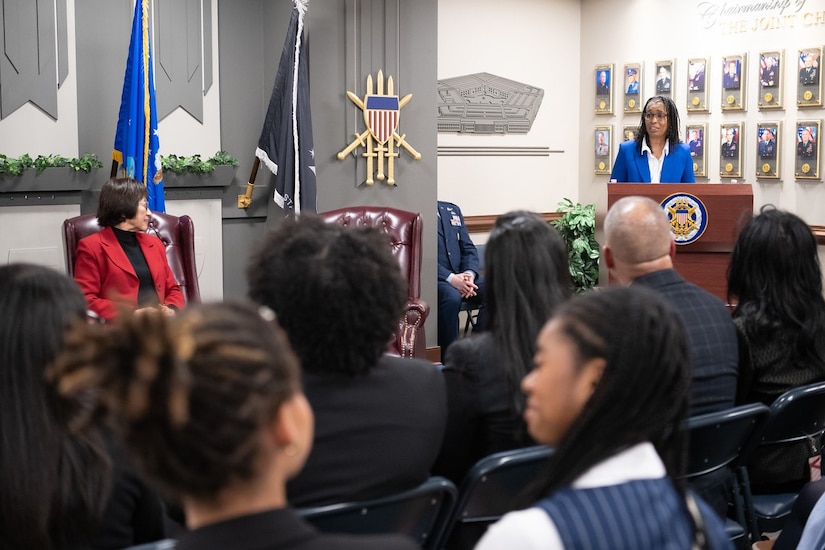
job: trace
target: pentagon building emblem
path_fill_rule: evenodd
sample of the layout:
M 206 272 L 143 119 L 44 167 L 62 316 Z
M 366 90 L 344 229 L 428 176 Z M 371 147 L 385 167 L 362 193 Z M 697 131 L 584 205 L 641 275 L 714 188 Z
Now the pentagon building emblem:
M 685 245 L 697 241 L 702 235 L 707 227 L 708 221 L 706 206 L 696 197 L 685 193 L 671 194 L 660 203 L 667 216 L 674 239 L 677 245 Z

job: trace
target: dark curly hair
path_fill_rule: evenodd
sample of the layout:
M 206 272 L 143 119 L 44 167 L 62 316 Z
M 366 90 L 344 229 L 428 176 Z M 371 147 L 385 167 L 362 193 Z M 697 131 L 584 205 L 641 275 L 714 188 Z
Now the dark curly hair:
M 186 496 L 210 502 L 232 482 L 253 480 L 260 472 L 260 430 L 275 418 L 282 404 L 300 390 L 299 365 L 283 331 L 272 320 L 274 316 L 250 304 L 220 303 L 194 306 L 174 317 L 153 314 L 128 316 L 108 329 L 99 325 L 79 327 L 67 337 L 66 349 L 49 374 L 63 397 L 84 404 L 73 411 L 71 425 L 77 429 L 101 418 L 108 419 L 143 471 L 158 482 L 173 497 Z
M 305 215 L 284 220 L 267 235 L 251 258 L 247 272 L 250 298 L 275 311 L 306 371 L 318 373 L 334 372 L 355 375 L 366 373 L 375 365 L 395 331 L 406 299 L 406 286 L 386 235 L 371 227 L 347 227 L 325 222 L 319 217 Z
M 678 109 L 675 103 L 671 98 L 664 96 L 653 96 L 647 100 L 641 114 L 640 122 L 636 132 L 635 146 L 639 154 L 641 154 L 642 145 L 648 134 L 646 128 L 645 121 L 645 117 L 648 107 L 651 103 L 661 103 L 666 110 L 668 124 L 666 137 L 672 152 L 680 142 L 679 127 L 680 122 L 679 118 Z

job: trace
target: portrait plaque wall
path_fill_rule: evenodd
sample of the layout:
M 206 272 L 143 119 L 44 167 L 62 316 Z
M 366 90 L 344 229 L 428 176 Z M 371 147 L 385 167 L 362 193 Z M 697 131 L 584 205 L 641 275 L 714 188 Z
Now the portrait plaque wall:
M 612 165 L 613 153 L 612 142 L 613 126 L 596 126 L 594 130 L 594 174 L 610 174 L 612 170 Z
M 600 65 L 596 65 L 595 72 L 595 114 L 612 114 L 613 110 L 613 91 L 614 87 L 613 76 L 613 64 L 604 64 Z M 623 81 L 619 79 L 619 86 Z
M 746 54 L 725 56 L 722 61 L 722 110 L 744 110 L 745 106 L 745 95 L 746 85 L 745 81 L 746 73 Z
M 687 75 L 687 111 L 692 112 L 708 112 L 708 106 L 707 97 L 709 76 L 706 70 L 708 62 L 707 58 L 692 58 L 688 60 Z
M 797 179 L 820 179 L 820 157 L 819 138 L 820 120 L 809 121 L 797 121 L 796 128 L 795 167 L 794 173 Z
M 757 127 L 756 144 L 756 177 L 759 179 L 779 179 L 780 167 L 780 147 L 777 145 L 781 143 L 781 122 L 777 121 L 773 122 L 760 122 Z
M 725 178 L 736 178 L 741 177 L 741 165 L 742 123 L 730 123 L 720 125 L 720 177 Z
M 674 80 L 675 74 L 675 61 L 671 59 L 669 60 L 661 60 L 655 62 L 655 94 L 671 98 L 672 96 L 675 84 Z
M 783 83 L 784 59 L 783 51 L 772 51 L 760 52 L 759 56 L 758 77 L 759 81 L 758 106 L 759 110 L 766 109 L 781 109 L 783 105 L 782 99 L 783 95 Z
M 624 109 L 624 113 L 641 112 L 643 98 L 641 85 L 643 72 L 641 63 L 633 63 L 624 65 Z
M 707 123 L 700 123 L 698 124 L 691 124 L 686 126 L 686 141 L 689 147 L 693 163 L 693 169 L 695 177 L 706 177 L 707 159 L 705 147 L 705 140 L 707 133 Z
M 820 64 L 822 56 L 822 47 L 799 49 L 798 56 L 798 69 L 797 102 L 797 107 L 817 107 L 822 106 L 822 80 L 820 77 L 821 68 Z

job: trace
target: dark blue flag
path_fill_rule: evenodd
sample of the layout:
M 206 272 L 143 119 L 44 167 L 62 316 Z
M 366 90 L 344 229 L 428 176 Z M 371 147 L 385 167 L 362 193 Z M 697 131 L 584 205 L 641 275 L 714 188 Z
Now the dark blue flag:
M 283 209 L 284 213 L 305 211 L 316 212 L 316 181 L 311 119 L 307 60 L 302 45 L 304 36 L 303 23 L 309 0 L 294 0 L 294 6 L 263 128 L 255 154 L 275 175 L 274 202 Z
M 123 174 L 145 184 L 148 192 L 148 206 L 152 211 L 165 212 L 164 194 L 157 128 L 158 124 L 151 51 L 148 8 L 150 0 L 136 0 L 129 50 L 125 73 L 121 104 L 114 143 L 113 158 L 120 164 Z

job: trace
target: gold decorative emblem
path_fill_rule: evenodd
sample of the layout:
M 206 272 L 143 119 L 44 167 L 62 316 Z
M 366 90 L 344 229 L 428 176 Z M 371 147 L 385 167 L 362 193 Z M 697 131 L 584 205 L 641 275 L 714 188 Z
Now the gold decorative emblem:
M 773 97 L 772 93 L 768 92 L 764 94 L 764 100 L 767 104 L 768 103 L 772 102 L 773 98 Z
M 699 167 L 698 163 L 693 162 L 693 171 L 695 172 L 697 171 Z
M 813 94 L 810 90 L 806 90 L 803 95 L 804 100 L 809 101 L 813 98 Z
M 771 168 L 770 164 L 766 163 L 765 162 L 762 166 L 762 171 L 765 173 L 769 173 Z
M 809 164 L 807 163 L 806 163 L 801 166 L 801 170 L 804 174 L 808 174 L 810 172 L 811 168 Z
M 606 102 L 603 100 L 601 100 L 599 104 L 599 108 L 600 110 L 604 110 L 606 107 Z
M 630 108 L 634 108 L 636 104 L 635 100 L 634 99 L 630 99 L 628 102 L 628 105 Z
M 699 97 L 694 96 L 692 100 L 692 104 L 695 106 L 699 106 L 700 102 L 700 101 Z
M 685 197 L 678 197 L 674 203 L 665 205 L 669 218 L 671 230 L 676 238 L 685 238 L 692 232 L 700 228 L 694 219 L 696 211 L 696 206 L 692 205 Z
M 727 103 L 730 105 L 734 104 L 735 100 L 735 97 L 732 95 L 728 95 L 726 99 Z
M 733 170 L 733 164 L 731 163 L 727 163 L 725 166 L 725 171 L 728 172 L 732 172 Z
M 599 170 L 603 170 L 607 167 L 606 166 L 605 162 L 601 161 L 598 165 Z
M 388 185 L 395 185 L 394 172 L 394 161 L 399 155 L 395 147 L 403 147 L 416 160 L 421 160 L 421 155 L 405 139 L 406 134 L 400 135 L 397 132 L 401 109 L 412 99 L 412 93 L 400 98 L 394 94 L 393 78 L 389 76 L 387 80 L 387 94 L 384 94 L 384 80 L 383 71 L 379 70 L 377 77 L 377 93 L 373 94 L 372 74 L 367 76 L 366 85 L 366 94 L 363 100 L 350 91 L 346 92 L 349 99 L 362 110 L 367 129 L 362 134 L 355 134 L 355 139 L 344 149 L 337 154 L 337 159 L 342 160 L 360 145 L 367 149 L 362 155 L 366 160 L 366 185 L 374 184 L 373 175 L 375 162 L 377 158 L 377 179 L 383 181 L 386 177 Z M 387 172 L 385 177 L 384 162 L 387 158 Z

